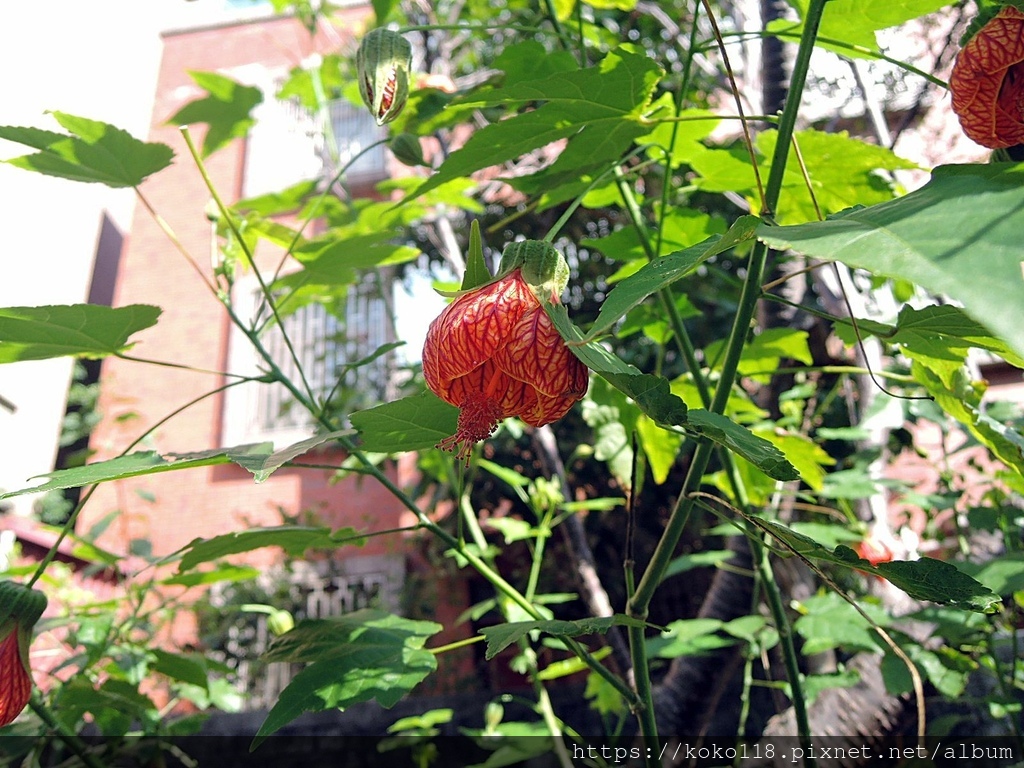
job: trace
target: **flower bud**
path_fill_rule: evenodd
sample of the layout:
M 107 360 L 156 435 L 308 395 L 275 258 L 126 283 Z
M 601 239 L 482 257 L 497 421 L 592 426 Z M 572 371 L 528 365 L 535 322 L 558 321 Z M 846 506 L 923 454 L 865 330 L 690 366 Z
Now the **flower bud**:
M 949 81 L 953 110 L 958 115 L 964 134 L 981 145 L 995 150 L 1024 143 L 1024 12 L 1007 4 L 977 31 L 958 53 Z
M 389 144 L 392 154 L 402 163 L 409 166 L 419 166 L 426 165 L 419 138 L 417 136 L 407 133 L 402 133 L 395 136 L 390 140 Z
M 0 727 L 10 724 L 27 705 L 32 689 L 32 680 L 29 662 L 29 649 L 33 628 L 44 611 L 47 600 L 43 593 L 11 581 L 2 581 L 0 585 Z
M 357 76 L 361 96 L 375 118 L 378 125 L 382 125 L 395 119 L 404 107 L 409 94 L 409 73 L 411 66 L 411 45 L 403 36 L 394 31 L 382 28 L 373 29 L 362 39 L 356 54 Z

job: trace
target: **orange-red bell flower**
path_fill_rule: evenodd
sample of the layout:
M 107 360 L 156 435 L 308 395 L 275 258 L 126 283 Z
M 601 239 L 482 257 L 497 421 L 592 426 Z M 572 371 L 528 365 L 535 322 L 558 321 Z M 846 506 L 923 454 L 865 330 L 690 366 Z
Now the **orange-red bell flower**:
M 502 420 L 515 415 L 533 427 L 543 426 L 560 418 L 587 392 L 588 370 L 569 350 L 518 267 L 503 277 L 464 294 L 449 305 L 429 326 L 423 352 L 423 372 L 427 385 L 440 398 L 460 409 L 457 432 L 437 445 L 462 457 L 467 458 L 475 443 L 488 437 Z
M 958 115 L 964 133 L 980 145 L 994 149 L 1024 144 L 1024 13 L 1013 6 L 1005 6 L 966 43 L 957 56 L 949 82 L 954 112 Z
M 23 661 L 18 639 L 19 633 L 16 624 L 0 642 L 0 727 L 10 724 L 22 711 L 28 703 L 32 688 L 32 679 Z

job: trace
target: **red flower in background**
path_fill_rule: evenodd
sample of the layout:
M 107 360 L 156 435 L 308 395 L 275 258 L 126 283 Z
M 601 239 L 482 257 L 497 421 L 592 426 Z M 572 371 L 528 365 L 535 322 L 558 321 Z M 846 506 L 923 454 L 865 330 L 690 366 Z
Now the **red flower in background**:
M 488 437 L 502 420 L 515 415 L 531 426 L 539 427 L 561 418 L 586 392 L 589 372 L 567 347 L 531 288 L 517 268 L 507 275 L 460 296 L 435 319 L 428 330 L 423 352 L 423 372 L 427 385 L 440 398 L 460 409 L 457 432 L 436 446 L 454 452 L 461 458 L 468 458 L 473 444 Z
M 32 679 L 23 662 L 18 640 L 19 632 L 15 624 L 8 633 L 0 642 L 0 727 L 10 724 L 22 711 L 28 703 L 32 688 Z
M 1024 12 L 1006 5 L 966 43 L 957 56 L 949 82 L 954 112 L 958 115 L 964 133 L 980 145 L 994 149 L 1024 144 Z

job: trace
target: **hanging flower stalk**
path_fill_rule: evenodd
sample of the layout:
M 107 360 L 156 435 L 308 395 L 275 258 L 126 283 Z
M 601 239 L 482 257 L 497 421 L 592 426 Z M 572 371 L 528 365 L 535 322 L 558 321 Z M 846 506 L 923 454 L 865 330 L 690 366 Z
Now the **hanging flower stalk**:
M 957 56 L 949 82 L 953 109 L 958 116 L 964 133 L 980 145 L 994 149 L 1004 148 L 1024 143 L 1024 12 L 1012 6 L 1005 6 L 966 43 Z
M 411 45 L 400 33 L 383 28 L 376 28 L 368 33 L 361 41 L 356 54 L 357 77 L 361 96 L 373 115 L 378 125 L 382 125 L 395 119 L 405 106 L 409 91 L 409 73 L 411 66 Z
M 561 418 L 587 392 L 588 370 L 569 350 L 544 308 L 544 303 L 557 304 L 568 279 L 568 269 L 563 256 L 546 242 L 524 241 L 508 245 L 504 252 L 498 278 L 459 295 L 429 326 L 423 352 L 423 372 L 427 385 L 437 396 L 460 409 L 456 433 L 436 446 L 467 460 L 475 443 L 488 438 L 503 419 L 514 416 L 537 428 Z
M 29 650 L 33 629 L 43 612 L 47 601 L 43 593 L 11 581 L 2 581 L 0 585 L 0 727 L 8 725 L 19 715 L 28 703 L 33 685 L 29 663 Z

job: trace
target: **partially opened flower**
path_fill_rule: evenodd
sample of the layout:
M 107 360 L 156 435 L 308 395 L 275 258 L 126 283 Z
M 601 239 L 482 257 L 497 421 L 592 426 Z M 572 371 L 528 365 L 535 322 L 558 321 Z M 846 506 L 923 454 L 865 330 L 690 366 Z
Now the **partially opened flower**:
M 1013 6 L 1005 6 L 966 43 L 957 56 L 949 82 L 954 112 L 958 115 L 964 133 L 980 145 L 994 149 L 1024 144 L 1024 13 Z
M 475 443 L 488 437 L 502 420 L 515 415 L 536 428 L 561 418 L 587 391 L 588 371 L 566 346 L 541 302 L 557 303 L 565 281 L 564 259 L 548 244 L 528 241 L 511 245 L 517 255 L 530 254 L 530 259 L 510 268 L 503 276 L 459 296 L 430 324 L 423 351 L 423 372 L 427 385 L 437 396 L 460 409 L 457 432 L 437 445 L 463 458 L 467 458 Z M 539 259 L 556 259 L 562 261 L 555 279 L 538 267 Z M 502 263 L 515 263 L 515 257 Z
M 28 653 L 34 626 L 45 608 L 46 598 L 42 593 L 11 581 L 2 581 L 0 585 L 0 727 L 7 725 L 17 717 L 28 703 L 31 694 L 32 684 Z
M 409 75 L 412 51 L 410 43 L 398 32 L 382 28 L 376 28 L 368 33 L 361 41 L 356 54 L 358 86 L 364 102 L 370 110 L 379 126 L 395 119 L 405 106 L 409 92 Z

